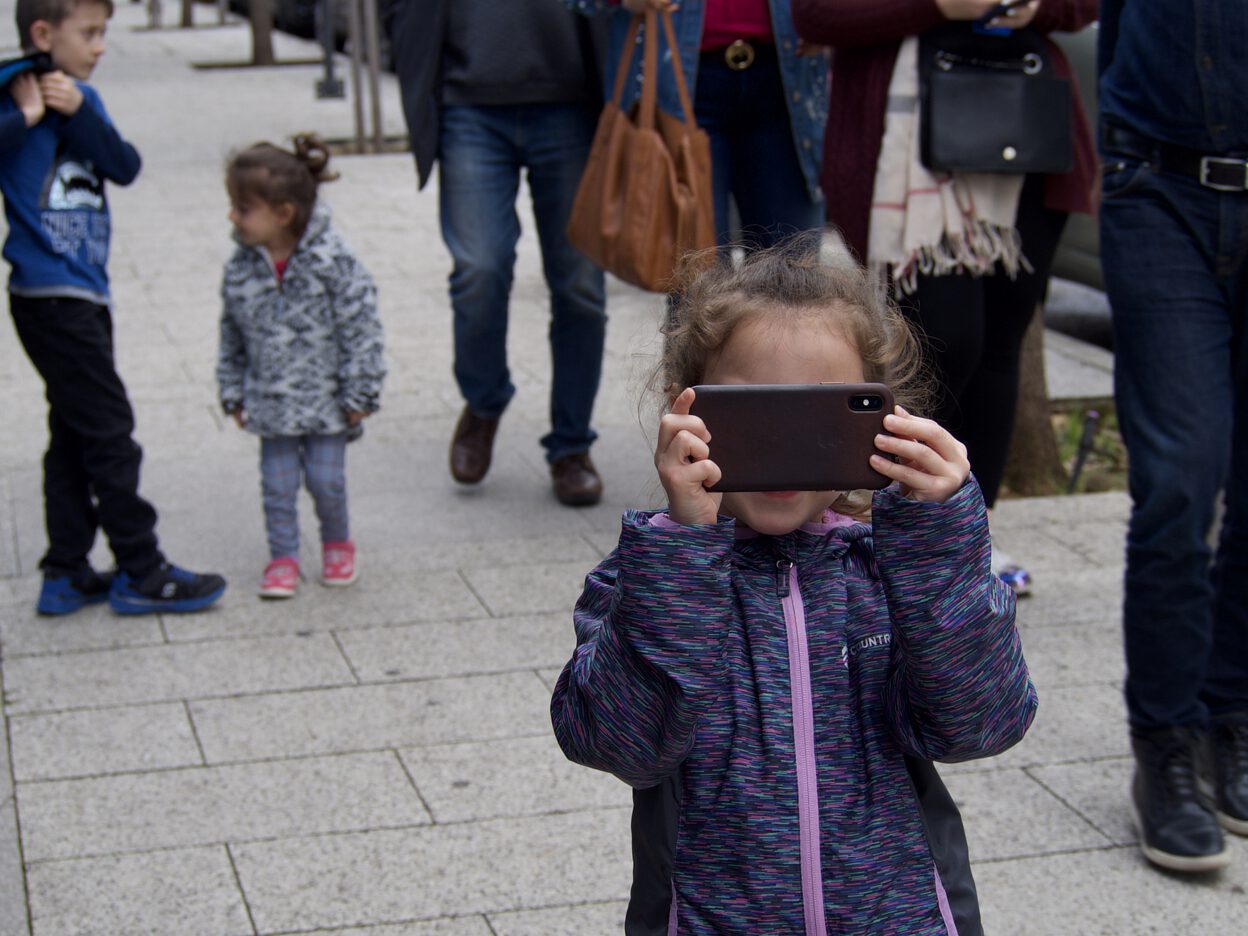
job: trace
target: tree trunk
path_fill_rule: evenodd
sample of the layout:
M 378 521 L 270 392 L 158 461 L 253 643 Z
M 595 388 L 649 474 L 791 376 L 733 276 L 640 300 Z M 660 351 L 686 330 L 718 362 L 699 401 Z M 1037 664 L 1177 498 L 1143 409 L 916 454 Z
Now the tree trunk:
M 1042 308 L 1038 308 L 1025 335 L 1021 351 L 1019 393 L 1014 431 L 1004 481 L 1005 487 L 1018 496 L 1045 496 L 1064 492 L 1067 479 L 1061 460 L 1051 420 L 1051 408 L 1048 396 L 1044 357 L 1044 321 Z
M 187 28 L 193 27 L 194 23 L 193 10 L 194 0 L 181 0 L 181 12 L 180 27 Z
M 252 66 L 270 66 L 276 63 L 274 54 L 272 37 L 273 29 L 273 19 L 272 0 L 250 0 L 248 5 L 252 31 L 253 49 Z

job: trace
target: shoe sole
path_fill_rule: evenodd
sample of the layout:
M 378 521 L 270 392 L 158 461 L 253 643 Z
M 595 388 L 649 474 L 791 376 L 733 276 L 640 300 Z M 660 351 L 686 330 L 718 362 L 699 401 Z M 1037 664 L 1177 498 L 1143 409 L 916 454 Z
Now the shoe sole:
M 1230 849 L 1225 845 L 1220 853 L 1203 856 L 1186 856 L 1165 852 L 1152 847 L 1146 841 L 1138 812 L 1132 804 L 1131 814 L 1139 839 L 1139 847 L 1145 858 L 1153 864 L 1166 869 L 1186 873 L 1199 873 L 1220 870 L 1228 866 L 1231 861 Z
M 205 609 L 217 601 L 225 591 L 224 585 L 209 594 L 189 599 L 175 600 L 151 599 L 132 593 L 119 596 L 110 594 L 109 602 L 114 612 L 124 615 L 135 615 L 157 613 L 190 613 Z
M 1217 809 L 1215 805 L 1216 799 L 1213 781 L 1206 775 L 1200 775 L 1197 779 L 1197 789 L 1205 807 L 1214 813 L 1220 826 L 1227 831 L 1240 836 L 1248 836 L 1248 820 L 1234 816 Z
M 1248 820 L 1241 819 L 1230 815 L 1220 811 L 1216 811 L 1216 815 L 1220 825 L 1226 830 L 1234 834 L 1241 836 L 1248 836 Z
M 48 617 L 64 616 L 78 611 L 87 606 L 101 603 L 109 599 L 109 594 L 105 592 L 97 596 L 92 596 L 80 599 L 58 600 L 46 600 L 42 598 L 37 602 L 36 609 L 37 614 Z
M 323 577 L 320 580 L 322 585 L 329 587 L 346 587 L 355 583 L 358 578 L 358 571 L 348 579 L 327 579 Z
M 295 588 L 286 589 L 284 588 L 262 588 L 257 591 L 260 598 L 273 600 L 293 598 L 295 594 Z

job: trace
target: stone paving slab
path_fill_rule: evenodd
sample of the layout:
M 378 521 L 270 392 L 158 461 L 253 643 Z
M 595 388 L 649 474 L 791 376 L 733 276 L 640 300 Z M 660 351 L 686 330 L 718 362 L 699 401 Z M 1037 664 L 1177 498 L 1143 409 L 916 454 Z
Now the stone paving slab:
M 1236 861 L 1219 876 L 1193 880 L 1150 870 L 1134 847 L 1101 849 L 1058 855 L 980 864 L 976 872 L 985 932 L 1034 936 L 1146 936 L 1159 933 L 1232 935 L 1244 931 L 1244 894 L 1248 892 L 1248 847 L 1242 839 L 1230 842 Z
M 196 697 L 232 696 L 238 693 L 341 685 L 355 682 L 334 640 L 326 634 L 301 637 L 246 639 L 88 652 L 38 657 L 20 657 L 5 663 L 6 693 L 9 711 L 14 713 L 162 701 Z
M 23 820 L 23 845 L 28 861 L 233 843 L 327 833 L 414 826 L 430 823 L 430 817 L 400 762 L 393 754 L 381 752 L 217 767 L 203 767 L 85 779 L 22 784 L 17 800 Z
M 243 698 L 193 701 L 189 709 L 208 763 L 371 750 L 402 746 L 541 735 L 550 733 L 549 690 L 531 671 L 502 674 L 252 696 Z
M 966 822 L 969 849 L 978 862 L 1101 848 L 1110 845 L 1109 839 L 1076 812 L 1021 770 L 995 770 L 963 774 L 944 774 L 948 787 Z
M 533 616 L 500 618 L 342 631 L 337 635 L 339 644 L 357 677 L 364 682 L 378 682 L 396 679 L 417 679 L 511 671 L 561 665 L 575 648 L 575 636 L 569 633 L 567 612 Z
M 622 901 L 582 906 L 561 907 L 547 910 L 516 912 L 489 915 L 490 924 L 496 936 L 583 936 L 590 933 L 618 933 L 623 931 L 626 904 Z
M 27 874 L 33 931 L 39 936 L 190 936 L 253 936 L 254 932 L 227 849 L 213 847 L 30 864 Z
M 259 934 L 310 925 L 328 927 L 427 919 L 456 913 L 532 909 L 570 902 L 588 893 L 620 900 L 627 896 L 631 859 L 627 836 L 629 810 L 604 809 L 537 817 L 430 826 L 426 828 L 349 834 L 244 844 L 231 850 Z M 572 841 L 594 841 L 597 846 L 575 854 L 565 846 Z
M 491 927 L 485 915 L 438 920 L 427 923 L 422 923 L 342 928 L 327 930 L 319 929 L 314 931 L 298 930 L 299 936 L 496 936 L 498 930 Z M 275 936 L 286 936 L 286 934 L 275 934 Z
M 563 812 L 572 809 L 625 808 L 631 805 L 631 788 L 613 776 L 575 765 L 565 759 L 552 734 L 487 742 L 424 746 L 400 750 L 400 756 L 436 823 L 447 823 Z
M 9 721 L 9 734 L 14 764 L 14 776 L 19 781 L 64 779 L 119 773 L 160 770 L 202 765 L 203 759 L 184 705 L 180 703 L 90 709 L 53 714 L 13 715 Z

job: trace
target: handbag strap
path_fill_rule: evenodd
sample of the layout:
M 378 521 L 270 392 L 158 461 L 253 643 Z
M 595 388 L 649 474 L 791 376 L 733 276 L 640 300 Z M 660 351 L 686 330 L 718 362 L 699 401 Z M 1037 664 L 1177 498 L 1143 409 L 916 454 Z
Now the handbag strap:
M 673 25 L 670 11 L 664 10 L 662 14 L 664 31 L 672 59 L 674 75 L 685 122 L 692 127 L 696 127 L 696 121 L 675 38 Z
M 645 27 L 641 99 L 638 116 L 640 127 L 654 128 L 657 103 L 657 11 L 649 7 L 643 14 L 633 14 L 618 65 L 612 100 L 617 108 L 622 103 L 624 87 L 632 61 L 639 29 L 644 21 Z M 697 125 L 675 40 L 674 29 L 669 11 L 662 11 L 662 21 L 666 39 L 671 55 L 674 76 L 685 122 L 694 129 Z

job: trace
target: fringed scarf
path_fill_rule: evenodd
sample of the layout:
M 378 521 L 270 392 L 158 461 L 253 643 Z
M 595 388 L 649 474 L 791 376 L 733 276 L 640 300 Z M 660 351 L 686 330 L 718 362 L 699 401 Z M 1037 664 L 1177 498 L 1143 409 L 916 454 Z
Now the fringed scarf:
M 991 273 L 998 261 L 1012 279 L 1020 269 L 1032 270 L 1021 250 L 1020 236 L 1014 226 L 1024 175 L 932 172 L 920 160 L 919 113 L 918 38 L 911 35 L 900 46 L 889 87 L 883 139 L 875 177 L 868 243 L 868 265 L 882 280 L 889 276 L 903 295 L 914 292 L 918 275 L 938 276 L 961 272 L 979 276 Z

